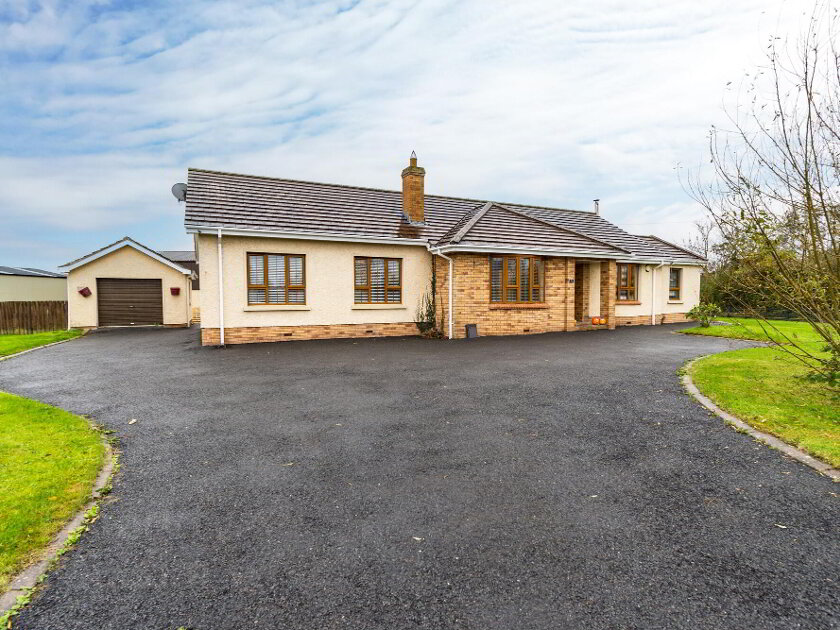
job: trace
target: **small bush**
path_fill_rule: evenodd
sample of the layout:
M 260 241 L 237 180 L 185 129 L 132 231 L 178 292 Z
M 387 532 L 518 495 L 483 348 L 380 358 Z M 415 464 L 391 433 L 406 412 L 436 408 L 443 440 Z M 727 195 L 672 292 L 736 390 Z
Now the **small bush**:
M 702 327 L 709 327 L 712 320 L 721 314 L 721 310 L 719 306 L 712 303 L 701 303 L 691 309 L 687 314 L 688 318 L 699 321 Z

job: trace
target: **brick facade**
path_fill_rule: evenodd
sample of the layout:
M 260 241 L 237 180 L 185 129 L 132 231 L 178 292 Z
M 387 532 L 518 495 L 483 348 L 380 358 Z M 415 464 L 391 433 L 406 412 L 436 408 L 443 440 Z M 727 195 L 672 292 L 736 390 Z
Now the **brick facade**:
M 575 259 L 561 257 L 545 258 L 545 302 L 538 304 L 510 305 L 490 303 L 490 279 L 489 254 L 458 253 L 450 255 L 454 262 L 454 316 L 453 337 L 458 338 L 466 337 L 465 325 L 476 324 L 480 336 L 527 334 L 577 330 L 574 316 L 575 298 Z M 444 335 L 448 335 L 448 282 L 449 262 L 436 255 L 434 261 L 437 311 L 437 320 Z
M 647 325 L 651 325 L 651 316 L 649 315 L 631 316 L 617 316 L 616 321 L 616 326 L 624 326 Z M 655 317 L 656 324 L 679 323 L 689 321 L 685 313 L 658 313 Z
M 424 182 L 425 170 L 421 167 L 417 167 L 417 158 L 412 156 L 410 160 L 410 165 L 402 171 L 402 185 L 403 213 L 413 222 L 424 222 Z
M 680 323 L 690 321 L 692 321 L 688 318 L 686 313 L 668 313 L 657 316 L 657 317 L 662 319 L 657 322 L 663 324 L 676 323 Z
M 357 324 L 306 326 L 239 327 L 235 328 L 225 328 L 225 344 L 233 344 L 337 338 L 379 337 L 388 336 L 403 336 L 418 335 L 418 330 L 416 324 L 415 323 Z M 201 328 L 201 345 L 219 345 L 220 340 L 219 328 Z
M 616 294 L 617 270 L 617 264 L 615 260 L 601 261 L 600 284 L 600 317 L 607 320 L 606 328 L 613 330 L 616 326 L 615 312 Z
M 575 302 L 574 306 L 575 312 L 575 319 L 582 322 L 590 320 L 590 299 L 589 265 L 585 263 L 575 263 L 575 281 L 574 288 Z
M 592 326 L 587 319 L 578 324 L 575 319 L 575 309 L 589 310 L 589 269 L 583 265 L 583 276 L 577 279 L 582 286 L 576 289 L 576 262 L 574 258 L 545 257 L 545 302 L 537 304 L 503 304 L 490 302 L 490 258 L 489 254 L 453 253 L 455 283 L 453 287 L 455 309 L 454 313 L 453 336 L 460 339 L 466 337 L 465 324 L 476 324 L 480 336 L 530 334 L 603 328 L 613 329 L 617 326 L 650 325 L 650 315 L 617 317 L 615 289 L 617 267 L 615 261 L 587 261 L 587 264 L 600 265 L 600 317 L 607 319 L 607 326 Z M 234 327 L 225 329 L 225 343 L 232 344 L 318 339 L 417 335 L 419 331 L 413 322 L 402 323 L 299 326 Z M 433 266 L 437 325 L 444 335 L 448 336 L 448 285 L 449 261 L 435 254 Z M 202 328 L 201 345 L 219 345 L 219 328 Z M 683 312 L 656 315 L 656 324 L 688 321 Z M 592 316 L 596 313 L 583 313 Z

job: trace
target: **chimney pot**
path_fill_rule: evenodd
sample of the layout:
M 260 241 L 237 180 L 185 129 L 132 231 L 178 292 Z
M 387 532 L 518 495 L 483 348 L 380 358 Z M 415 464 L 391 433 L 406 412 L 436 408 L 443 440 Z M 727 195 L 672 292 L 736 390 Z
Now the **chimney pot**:
M 410 164 L 402 172 L 402 210 L 407 219 L 412 223 L 424 223 L 424 184 L 425 170 L 421 167 L 417 166 L 417 159 L 416 154 L 413 150 L 410 157 Z
M 594 210 L 595 214 L 599 214 L 599 202 L 600 200 L 596 198 L 596 199 L 593 200 L 594 206 Z

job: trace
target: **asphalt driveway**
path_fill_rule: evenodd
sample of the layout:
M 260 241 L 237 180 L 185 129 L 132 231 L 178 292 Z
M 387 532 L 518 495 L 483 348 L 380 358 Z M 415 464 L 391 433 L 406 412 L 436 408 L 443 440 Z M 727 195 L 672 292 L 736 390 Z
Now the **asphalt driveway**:
M 724 425 L 682 392 L 675 370 L 689 357 L 742 345 L 734 341 L 672 334 L 675 326 L 597 332 L 451 342 L 414 339 L 346 340 L 242 346 L 222 350 L 199 348 L 196 330 L 124 330 L 99 333 L 0 363 L 0 388 L 89 415 L 117 432 L 124 454 L 112 497 L 78 547 L 67 557 L 14 627 L 43 630 L 102 629 L 378 629 L 825 628 L 838 628 L 839 486 Z

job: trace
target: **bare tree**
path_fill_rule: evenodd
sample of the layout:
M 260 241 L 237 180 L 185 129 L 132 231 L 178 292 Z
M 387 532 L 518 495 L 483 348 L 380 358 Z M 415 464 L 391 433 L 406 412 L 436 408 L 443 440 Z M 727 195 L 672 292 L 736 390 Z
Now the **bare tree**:
M 711 261 L 712 251 L 712 246 L 714 242 L 714 236 L 717 226 L 714 220 L 708 217 L 694 221 L 694 230 L 692 234 L 683 240 L 683 247 L 702 256 L 707 260 Z
M 720 232 L 726 256 L 746 273 L 733 274 L 730 292 L 746 305 L 756 303 L 746 296 L 766 295 L 810 324 L 824 342 L 820 348 L 787 337 L 756 311 L 765 330 L 784 342 L 778 346 L 806 365 L 816 374 L 835 384 L 840 376 L 840 152 L 840 58 L 836 38 L 840 17 L 830 4 L 819 2 L 804 33 L 792 44 L 773 37 L 768 48 L 767 63 L 752 79 L 745 92 L 750 102 L 729 113 L 733 130 L 711 129 L 709 146 L 713 176 L 708 183 L 696 176 L 690 179 L 687 188 L 694 199 L 704 206 Z

